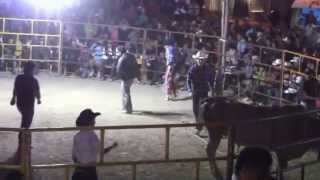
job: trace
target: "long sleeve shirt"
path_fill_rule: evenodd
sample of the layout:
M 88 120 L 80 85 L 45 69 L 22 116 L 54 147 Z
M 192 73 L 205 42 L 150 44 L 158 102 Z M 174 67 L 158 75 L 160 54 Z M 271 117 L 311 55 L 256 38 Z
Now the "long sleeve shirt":
M 15 80 L 13 92 L 13 97 L 16 97 L 17 99 L 17 104 L 23 106 L 33 106 L 34 104 L 35 98 L 40 99 L 40 88 L 37 79 L 30 75 L 22 74 L 23 75 L 18 75 Z
M 74 160 L 78 163 L 83 164 L 90 164 L 95 163 L 97 162 L 97 158 L 99 151 L 100 145 L 100 141 L 97 136 L 93 130 L 80 130 L 74 137 L 73 141 L 72 156 Z
M 188 89 L 189 91 L 194 93 L 197 92 L 207 92 L 211 90 L 213 90 L 214 84 L 214 76 L 213 69 L 211 69 L 211 67 L 207 65 L 200 65 L 202 66 L 197 65 L 193 65 L 190 69 L 188 73 L 187 80 Z

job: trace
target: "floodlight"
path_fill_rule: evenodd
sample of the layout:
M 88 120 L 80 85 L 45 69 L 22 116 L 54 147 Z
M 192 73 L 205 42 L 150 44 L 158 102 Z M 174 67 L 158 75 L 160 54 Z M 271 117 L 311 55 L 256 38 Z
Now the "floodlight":
M 65 8 L 69 7 L 73 4 L 75 0 L 28 0 L 26 1 L 30 3 L 37 9 L 45 10 L 48 11 L 56 11 L 61 10 Z

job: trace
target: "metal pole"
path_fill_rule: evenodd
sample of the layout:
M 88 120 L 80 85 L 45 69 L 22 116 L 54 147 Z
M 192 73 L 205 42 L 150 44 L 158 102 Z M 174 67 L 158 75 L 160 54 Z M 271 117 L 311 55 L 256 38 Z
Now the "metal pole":
M 60 21 L 60 37 L 59 41 L 60 39 L 59 46 L 59 53 L 58 68 L 58 74 L 61 75 L 62 73 L 62 56 L 63 46 L 62 48 L 63 44 L 63 38 L 64 30 L 63 23 L 64 22 Z
M 228 8 L 229 0 L 222 0 L 222 16 L 221 23 L 222 27 L 221 28 L 220 47 L 221 59 L 218 63 L 218 70 L 216 78 L 216 85 L 215 92 L 216 90 L 216 95 L 220 96 L 223 95 L 224 85 L 224 69 L 226 57 L 226 45 L 228 26 L 228 18 L 229 10 Z
M 227 151 L 228 151 L 227 158 L 227 172 L 226 170 L 227 176 L 226 175 L 227 179 L 227 180 L 231 180 L 232 178 L 234 162 L 234 145 L 235 147 L 234 141 L 235 133 L 236 129 L 235 126 L 232 126 L 229 130 L 228 142 L 228 146 Z
M 279 105 L 282 105 L 283 94 L 284 78 L 284 69 L 285 71 L 284 67 L 285 69 L 284 65 L 286 56 L 285 52 L 286 54 L 286 51 L 283 51 L 282 54 L 281 70 L 281 77 L 280 88 L 279 101 Z
M 24 180 L 31 180 L 32 178 L 31 161 L 31 132 L 26 130 L 25 130 L 21 132 L 21 139 L 18 141 L 22 140 L 20 141 L 22 142 L 18 144 L 22 146 L 20 148 L 21 157 L 21 161 L 23 165 Z
M 103 163 L 104 161 L 104 147 L 105 133 L 105 129 L 102 129 L 100 132 L 100 163 Z
M 132 165 L 132 180 L 136 180 L 137 178 L 137 166 L 136 165 Z
M 301 172 L 300 176 L 301 174 L 300 179 L 303 180 L 305 179 L 305 166 L 302 166 L 301 169 L 300 174 Z
M 196 163 L 195 161 L 194 168 L 194 175 L 193 180 L 200 180 L 200 163 L 198 160 Z
M 170 129 L 171 128 L 167 127 L 165 133 L 166 131 L 165 142 L 165 160 L 169 160 L 170 154 L 169 156 L 170 150 L 169 152 L 170 146 Z
M 69 180 L 70 172 L 70 167 L 66 167 L 65 170 L 65 180 Z

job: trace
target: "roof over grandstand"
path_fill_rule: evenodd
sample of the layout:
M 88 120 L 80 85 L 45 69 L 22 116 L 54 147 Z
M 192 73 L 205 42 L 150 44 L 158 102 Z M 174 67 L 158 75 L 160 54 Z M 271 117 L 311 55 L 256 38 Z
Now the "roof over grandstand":
M 320 0 L 295 0 L 292 6 L 294 8 L 320 8 Z

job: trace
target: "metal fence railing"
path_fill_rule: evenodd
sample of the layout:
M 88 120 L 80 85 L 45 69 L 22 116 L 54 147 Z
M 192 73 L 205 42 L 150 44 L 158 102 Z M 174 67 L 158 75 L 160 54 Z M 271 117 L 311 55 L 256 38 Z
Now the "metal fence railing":
M 119 126 L 111 126 L 87 128 L 42 128 L 28 129 L 6 128 L 0 128 L 0 131 L 8 131 L 21 133 L 21 147 L 19 152 L 21 157 L 20 164 L 16 165 L 8 164 L 0 164 L 0 168 L 20 170 L 23 173 L 26 180 L 32 180 L 32 170 L 37 169 L 65 169 L 64 174 L 64 179 L 66 180 L 69 178 L 71 170 L 75 167 L 80 166 L 79 164 L 70 163 L 58 164 L 31 164 L 31 142 L 33 133 L 42 132 L 57 132 L 76 131 L 82 129 L 90 129 L 99 131 L 101 146 L 99 160 L 95 166 L 131 166 L 132 174 L 131 180 L 137 179 L 137 166 L 148 164 L 186 163 L 190 163 L 194 164 L 193 169 L 194 177 L 192 179 L 199 180 L 200 176 L 200 163 L 210 159 L 202 157 L 194 158 L 183 158 L 177 159 L 170 156 L 170 146 L 171 128 L 184 128 L 195 127 L 199 124 L 162 124 L 160 125 L 141 125 Z M 165 138 L 164 147 L 164 157 L 160 159 L 132 161 L 111 161 L 105 162 L 103 150 L 105 141 L 105 132 L 111 130 L 127 130 L 136 129 L 134 130 L 145 129 L 164 129 Z M 229 130 L 228 140 L 227 155 L 225 156 L 216 157 L 215 160 L 221 161 L 222 160 L 227 160 L 226 175 L 227 179 L 230 180 L 232 175 L 233 169 L 234 159 L 236 156 L 234 152 L 235 140 L 235 132 L 238 124 L 234 124 Z M 319 109 L 307 112 L 297 113 L 255 120 L 249 120 L 241 123 L 255 124 L 264 123 L 271 121 L 271 125 L 275 121 L 280 121 L 286 118 L 310 115 L 319 112 Z M 320 141 L 319 137 L 314 139 L 309 139 L 303 142 L 296 142 L 292 144 L 275 147 L 271 144 L 268 148 L 274 150 L 285 149 L 312 143 Z M 305 163 L 299 166 L 294 166 L 284 170 L 280 169 L 278 170 L 277 174 L 283 174 L 281 173 L 301 168 L 301 179 L 303 179 L 305 174 L 304 170 L 306 166 L 318 163 L 316 162 L 312 162 L 310 163 Z M 202 124 L 208 127 L 215 127 L 215 123 Z M 277 138 L 272 135 L 275 133 L 271 133 L 271 138 Z M 273 132 L 275 127 L 271 127 L 271 132 Z

